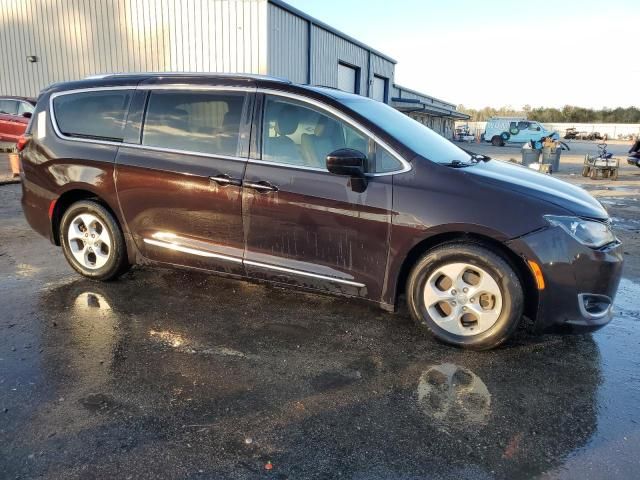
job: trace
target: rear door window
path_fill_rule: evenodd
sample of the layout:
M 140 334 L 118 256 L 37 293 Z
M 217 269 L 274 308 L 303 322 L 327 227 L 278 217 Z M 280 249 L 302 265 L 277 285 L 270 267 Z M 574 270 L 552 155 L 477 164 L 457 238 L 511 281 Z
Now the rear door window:
M 53 111 L 58 128 L 62 134 L 71 137 L 103 140 L 119 142 L 123 141 L 123 134 L 128 107 L 133 94 L 133 90 L 97 90 L 93 91 L 65 94 L 55 97 L 53 101 Z
M 15 115 L 17 114 L 18 106 L 18 101 L 10 99 L 0 99 L 0 114 L 4 114 Z
M 144 122 L 142 144 L 146 146 L 189 152 L 229 156 L 237 156 L 239 141 L 241 120 L 247 95 L 241 93 L 167 91 L 151 91 Z

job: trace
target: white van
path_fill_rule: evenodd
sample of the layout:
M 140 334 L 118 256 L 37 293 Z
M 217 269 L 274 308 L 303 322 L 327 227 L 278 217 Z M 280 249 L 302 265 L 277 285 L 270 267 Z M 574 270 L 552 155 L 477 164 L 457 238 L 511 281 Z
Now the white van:
M 507 143 L 516 143 L 523 144 L 531 140 L 535 141 L 539 141 L 544 137 L 549 137 L 555 140 L 559 140 L 559 134 L 553 131 L 547 130 L 543 125 L 536 121 L 530 121 L 525 118 L 519 117 L 493 117 L 487 122 L 483 136 L 483 140 L 491 143 L 495 146 L 503 146 Z

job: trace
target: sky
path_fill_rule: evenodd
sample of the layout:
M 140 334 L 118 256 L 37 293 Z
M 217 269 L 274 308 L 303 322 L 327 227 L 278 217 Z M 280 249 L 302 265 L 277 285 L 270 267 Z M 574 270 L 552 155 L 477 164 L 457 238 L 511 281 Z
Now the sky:
M 284 0 L 293 6 L 358 39 L 397 60 L 395 79 L 396 83 L 453 103 L 472 108 L 511 106 L 520 109 L 523 105 L 561 107 L 567 104 L 593 108 L 640 106 L 640 0 L 575 1 L 427 0 Z

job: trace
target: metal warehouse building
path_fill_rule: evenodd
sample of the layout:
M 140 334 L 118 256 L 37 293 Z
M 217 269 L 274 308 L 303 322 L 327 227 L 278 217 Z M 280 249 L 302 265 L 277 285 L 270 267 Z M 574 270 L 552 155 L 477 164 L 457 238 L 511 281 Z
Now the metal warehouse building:
M 335 87 L 386 102 L 448 137 L 452 134 L 454 120 L 469 118 L 456 110 L 454 105 L 394 84 L 396 60 L 278 0 L 0 0 L 0 95 L 34 96 L 44 87 L 55 82 L 82 78 L 97 73 L 171 71 L 194 72 L 238 72 L 270 75 L 289 79 L 294 82 Z

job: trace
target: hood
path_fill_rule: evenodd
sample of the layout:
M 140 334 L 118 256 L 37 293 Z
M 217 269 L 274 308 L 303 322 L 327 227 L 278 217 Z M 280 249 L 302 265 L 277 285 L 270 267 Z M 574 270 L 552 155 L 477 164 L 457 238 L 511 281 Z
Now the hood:
M 542 174 L 520 165 L 496 160 L 491 160 L 486 162 L 481 161 L 472 167 L 464 168 L 464 172 L 476 177 L 480 180 L 499 185 L 503 188 L 532 197 L 538 198 L 551 203 L 569 211 L 577 216 L 604 220 L 608 218 L 607 212 L 597 200 L 583 189 L 548 175 Z

